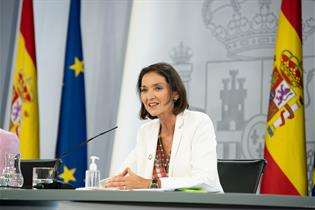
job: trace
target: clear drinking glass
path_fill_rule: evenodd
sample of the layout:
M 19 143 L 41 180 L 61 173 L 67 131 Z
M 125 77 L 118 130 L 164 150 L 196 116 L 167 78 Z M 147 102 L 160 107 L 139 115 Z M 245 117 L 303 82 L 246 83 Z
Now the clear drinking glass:
M 53 183 L 54 175 L 53 171 L 54 172 L 53 168 L 49 167 L 34 167 L 33 170 L 33 180 L 32 185 L 35 186 L 38 184 L 46 184 Z
M 12 186 L 15 187 L 22 187 L 24 182 L 24 178 L 23 178 L 20 166 L 20 162 L 21 158 L 20 154 L 16 154 L 14 157 L 14 164 L 15 172 L 13 176 L 11 182 L 12 180 Z

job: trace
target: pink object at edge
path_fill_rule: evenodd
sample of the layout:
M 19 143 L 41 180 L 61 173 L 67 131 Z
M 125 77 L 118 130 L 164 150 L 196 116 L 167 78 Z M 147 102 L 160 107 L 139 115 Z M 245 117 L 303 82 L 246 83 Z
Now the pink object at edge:
M 5 161 L 5 152 L 15 153 L 16 154 L 20 153 L 20 142 L 16 134 L 2 129 L 0 127 L 0 173 L 4 167 Z

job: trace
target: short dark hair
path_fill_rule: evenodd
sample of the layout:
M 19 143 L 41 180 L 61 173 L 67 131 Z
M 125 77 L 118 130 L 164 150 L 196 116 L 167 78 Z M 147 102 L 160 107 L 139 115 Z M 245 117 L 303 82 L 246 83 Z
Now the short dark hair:
M 141 91 L 140 91 L 142 84 L 142 79 L 144 75 L 150 72 L 154 72 L 164 77 L 169 86 L 171 93 L 176 92 L 178 93 L 178 99 L 174 102 L 174 106 L 173 113 L 176 115 L 180 113 L 189 107 L 185 87 L 180 77 L 177 72 L 170 64 L 164 63 L 156 63 L 142 69 L 138 77 L 137 86 L 137 91 L 141 101 Z M 140 119 L 146 119 L 148 118 L 153 119 L 158 118 L 155 116 L 151 116 L 147 111 L 144 106 L 142 102 L 141 103 L 140 115 Z

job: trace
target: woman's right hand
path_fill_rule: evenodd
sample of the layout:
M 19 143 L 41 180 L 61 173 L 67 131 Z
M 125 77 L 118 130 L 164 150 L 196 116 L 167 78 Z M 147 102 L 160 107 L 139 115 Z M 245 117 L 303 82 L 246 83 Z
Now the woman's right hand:
M 110 178 L 112 179 L 107 180 L 105 186 L 109 188 L 113 188 L 121 190 L 139 189 L 142 188 L 149 188 L 152 180 L 150 179 L 146 179 L 140 176 L 135 173 L 129 168 L 127 168 L 121 173 L 117 176 Z
M 106 183 L 107 185 L 107 182 L 114 178 L 117 178 L 126 176 L 128 173 L 128 168 L 125 169 L 120 173 L 114 176 L 104 179 L 103 178 L 100 182 L 100 186 L 104 188 L 108 187 L 107 186 Z

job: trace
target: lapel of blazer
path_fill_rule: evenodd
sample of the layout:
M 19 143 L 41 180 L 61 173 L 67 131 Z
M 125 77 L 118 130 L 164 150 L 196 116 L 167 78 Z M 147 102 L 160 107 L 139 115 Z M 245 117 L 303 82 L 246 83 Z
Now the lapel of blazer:
M 169 169 L 169 176 L 172 176 L 173 172 L 173 165 L 174 161 L 172 161 L 176 158 L 177 152 L 180 144 L 181 138 L 182 140 L 182 135 L 183 129 L 182 129 L 184 122 L 184 112 L 181 113 L 177 115 L 176 119 L 175 128 L 173 139 L 173 143 L 172 146 L 170 162 Z
M 147 157 L 147 166 L 146 170 L 145 170 L 147 174 L 146 175 L 151 178 L 153 173 L 153 169 L 156 152 L 157 143 L 160 127 L 160 123 L 158 119 L 154 124 L 150 133 L 148 133 L 148 138 L 146 139 L 150 139 L 150 141 L 147 145 L 147 149 L 148 153 L 146 159 Z

